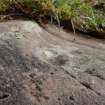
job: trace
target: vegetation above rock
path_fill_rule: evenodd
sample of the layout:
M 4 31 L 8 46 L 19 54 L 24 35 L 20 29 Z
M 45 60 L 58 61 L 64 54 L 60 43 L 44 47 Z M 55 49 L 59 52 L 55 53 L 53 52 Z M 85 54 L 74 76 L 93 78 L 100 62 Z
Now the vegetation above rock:
M 58 23 L 60 25 L 64 22 L 66 21 L 72 26 L 74 30 L 76 29 L 85 32 L 94 32 L 105 33 L 105 0 L 70 0 L 0 0 L 0 12 L 3 13 L 7 11 L 17 13 L 15 12 L 20 12 L 24 14 L 25 15 L 29 16 L 33 18 L 44 18 L 49 20 L 53 23 L 54 22 Z M 103 5 L 102 9 L 98 9 L 94 7 L 99 6 L 101 6 L 102 5 L 103 3 Z

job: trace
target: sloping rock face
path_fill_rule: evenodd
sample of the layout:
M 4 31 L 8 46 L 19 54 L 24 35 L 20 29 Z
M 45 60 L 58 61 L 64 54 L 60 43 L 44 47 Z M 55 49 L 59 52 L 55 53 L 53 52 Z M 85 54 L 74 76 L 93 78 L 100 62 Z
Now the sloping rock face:
M 13 21 L 7 22 L 0 23 L 0 105 L 105 105 L 105 46 L 104 42 L 93 38 L 88 38 L 81 36 L 76 35 L 74 36 L 70 33 L 64 32 L 63 30 L 59 30 L 54 27 L 46 26 L 46 31 L 38 26 L 36 23 L 29 21 Z M 75 36 L 75 41 L 74 39 Z

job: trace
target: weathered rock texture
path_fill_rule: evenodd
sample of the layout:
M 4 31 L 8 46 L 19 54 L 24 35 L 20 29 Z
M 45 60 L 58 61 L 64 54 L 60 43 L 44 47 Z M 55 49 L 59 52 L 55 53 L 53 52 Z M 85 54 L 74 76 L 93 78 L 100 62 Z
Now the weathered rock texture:
M 105 105 L 105 46 L 104 42 L 90 37 L 85 37 L 78 35 L 73 36 L 71 33 L 64 32 L 61 28 L 60 32 L 56 27 L 50 26 L 46 26 L 46 31 L 38 26 L 37 24 L 29 21 L 10 21 L 12 22 L 0 23 L 0 105 Z

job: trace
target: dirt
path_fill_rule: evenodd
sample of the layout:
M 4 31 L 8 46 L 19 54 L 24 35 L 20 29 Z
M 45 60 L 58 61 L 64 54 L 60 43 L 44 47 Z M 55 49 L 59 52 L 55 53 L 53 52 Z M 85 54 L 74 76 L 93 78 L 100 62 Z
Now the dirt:
M 84 36 L 79 34 L 73 35 L 73 33 L 64 31 L 62 28 L 58 28 L 54 26 L 48 25 L 45 26 L 45 29 L 42 28 L 34 22 L 28 21 L 20 21 L 16 20 L 18 21 L 14 21 L 4 22 L 0 23 L 0 105 L 105 105 L 105 48 L 105 44 L 104 40 L 96 39 L 92 37 L 88 36 Z

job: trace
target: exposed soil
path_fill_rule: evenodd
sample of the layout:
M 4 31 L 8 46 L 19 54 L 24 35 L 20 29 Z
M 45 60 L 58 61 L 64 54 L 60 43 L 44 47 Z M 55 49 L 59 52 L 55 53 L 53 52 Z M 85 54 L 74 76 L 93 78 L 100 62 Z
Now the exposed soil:
M 62 29 L 59 30 L 56 26 L 46 25 L 44 29 L 40 28 L 36 23 L 29 21 L 11 21 L 9 22 L 4 22 L 0 23 L 0 105 L 105 105 L 105 47 L 105 41 L 86 36 L 80 35 L 78 34 L 74 35 L 70 32 L 66 32 Z

